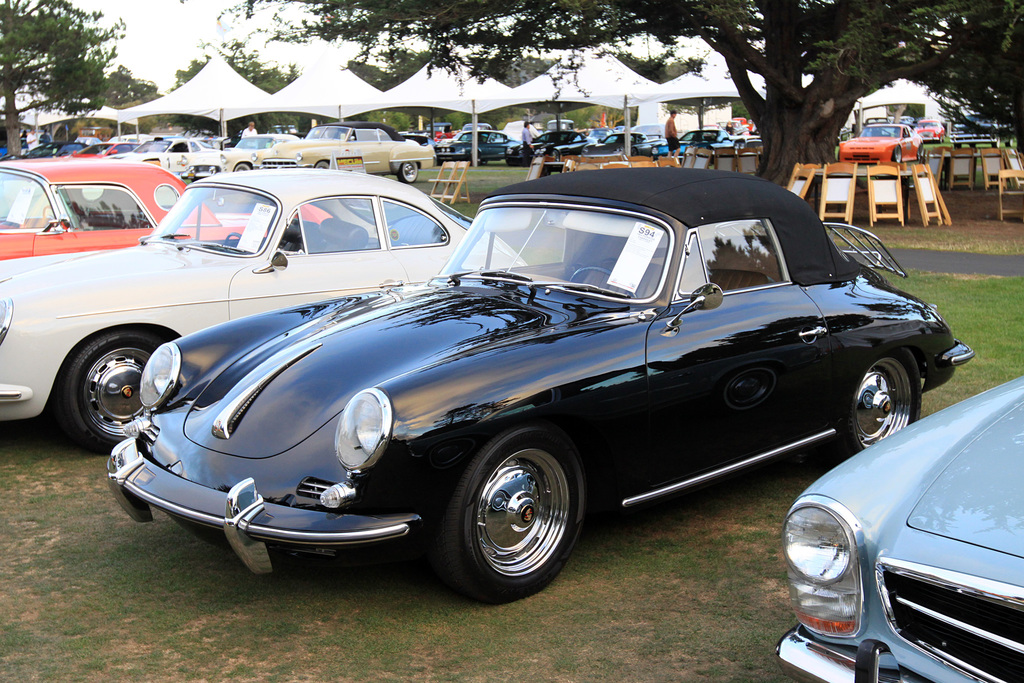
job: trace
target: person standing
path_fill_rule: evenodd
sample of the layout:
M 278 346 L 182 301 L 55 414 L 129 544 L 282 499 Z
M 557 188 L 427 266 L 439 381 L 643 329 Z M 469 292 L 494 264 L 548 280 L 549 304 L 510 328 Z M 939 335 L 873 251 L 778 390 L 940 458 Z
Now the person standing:
M 242 131 L 241 136 L 243 138 L 255 135 L 259 134 L 258 133 L 255 127 L 255 123 L 251 120 L 248 124 L 247 128 Z
M 668 144 L 669 155 L 675 158 L 679 157 L 680 146 L 678 132 L 675 121 L 675 117 L 677 113 L 675 110 L 670 110 L 668 119 L 665 125 L 665 137 Z
M 533 152 L 532 141 L 533 143 L 533 133 L 529 123 L 529 121 L 524 121 L 522 136 L 522 143 L 521 150 L 522 162 L 524 166 L 528 166 L 532 160 Z

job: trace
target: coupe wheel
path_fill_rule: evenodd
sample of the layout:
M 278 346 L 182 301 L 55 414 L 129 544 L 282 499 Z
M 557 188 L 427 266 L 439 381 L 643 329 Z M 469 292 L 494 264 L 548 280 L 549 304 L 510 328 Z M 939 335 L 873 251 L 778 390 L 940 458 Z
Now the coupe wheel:
M 314 167 L 318 169 L 326 169 L 330 168 L 330 162 L 323 160 L 315 162 Z
M 397 175 L 398 180 L 404 183 L 409 184 L 413 183 L 417 180 L 419 170 L 417 165 L 413 162 L 402 162 L 398 168 Z
M 454 492 L 429 555 L 431 565 L 442 580 L 457 591 L 484 602 L 503 603 L 526 597 L 542 589 L 556 577 L 569 557 L 581 530 L 585 507 L 585 488 L 583 472 L 574 446 L 563 432 L 545 423 L 535 423 L 508 430 L 488 442 L 470 462 Z
M 902 162 L 902 149 L 898 144 L 894 149 L 892 157 L 893 162 L 898 163 Z
M 252 170 L 252 165 L 246 162 L 241 162 L 235 165 L 233 170 L 237 172 L 249 171 Z
M 907 349 L 901 349 L 879 359 L 867 370 L 856 387 L 851 401 L 849 414 L 844 422 L 841 443 L 843 456 L 847 457 L 895 433 L 919 419 L 921 408 L 921 381 L 919 368 L 912 354 Z
M 55 416 L 61 429 L 80 446 L 104 454 L 124 438 L 123 426 L 140 412 L 141 404 L 138 394 L 142 370 L 150 355 L 164 340 L 154 333 L 139 331 L 111 331 L 93 338 L 72 353 L 59 374 L 52 397 Z

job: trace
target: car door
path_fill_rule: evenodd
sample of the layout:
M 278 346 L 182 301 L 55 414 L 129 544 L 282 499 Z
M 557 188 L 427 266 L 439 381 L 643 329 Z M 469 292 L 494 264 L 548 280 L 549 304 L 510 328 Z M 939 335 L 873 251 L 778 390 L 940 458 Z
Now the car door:
M 801 287 L 790 282 L 769 222 L 760 220 L 742 220 L 702 226 L 690 233 L 676 299 L 651 327 L 648 336 L 648 360 L 653 456 L 649 461 L 648 482 L 654 488 L 711 472 L 828 431 L 827 400 L 830 387 L 830 353 L 825 319 Z M 713 310 L 694 310 L 678 317 L 675 329 L 670 323 L 689 304 L 689 293 L 709 281 L 724 289 L 722 304 Z
M 279 242 L 279 249 L 287 254 L 287 266 L 279 269 L 250 265 L 239 270 L 232 279 L 229 290 L 229 315 L 233 318 L 282 307 L 378 289 L 381 285 L 410 279 L 400 261 L 384 244 L 373 197 L 329 197 L 315 200 L 302 205 L 288 219 L 287 225 Z
M 453 240 L 447 230 L 434 218 L 407 204 L 382 198 L 381 203 L 390 250 L 402 265 L 407 275 L 407 282 L 422 282 L 437 275 L 448 259 L 453 249 Z
M 53 188 L 57 199 L 63 206 L 62 214 L 68 216 L 70 223 L 70 230 L 52 230 L 36 233 L 33 244 L 33 255 L 56 254 L 127 247 L 136 245 L 139 238 L 149 234 L 156 224 L 136 196 L 124 188 L 111 185 L 82 184 L 60 186 Z
M 381 140 L 380 134 L 384 132 L 374 128 L 364 129 L 358 128 L 352 130 L 356 143 L 355 148 L 363 159 L 364 168 L 367 173 L 380 174 L 387 173 L 390 168 L 390 160 L 391 148 L 396 144 L 385 136 L 387 142 Z

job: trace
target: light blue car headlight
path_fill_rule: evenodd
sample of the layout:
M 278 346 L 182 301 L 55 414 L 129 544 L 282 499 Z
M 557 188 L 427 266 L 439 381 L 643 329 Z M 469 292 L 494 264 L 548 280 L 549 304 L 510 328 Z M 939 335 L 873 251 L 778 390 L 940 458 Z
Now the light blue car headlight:
M 14 308 L 12 298 L 0 298 L 0 343 L 2 343 L 5 337 L 7 332 L 10 328 L 13 318 L 13 312 Z
M 791 602 L 799 621 L 812 631 L 831 636 L 853 636 L 859 631 L 863 599 L 859 563 L 858 543 L 862 535 L 860 524 L 849 510 L 835 501 L 817 496 L 808 496 L 797 501 L 791 509 L 783 525 L 783 552 L 787 562 Z

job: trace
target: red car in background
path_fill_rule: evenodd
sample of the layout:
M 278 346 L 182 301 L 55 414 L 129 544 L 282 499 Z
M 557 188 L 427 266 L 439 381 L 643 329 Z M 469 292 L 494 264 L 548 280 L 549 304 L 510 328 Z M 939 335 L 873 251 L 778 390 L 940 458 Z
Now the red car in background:
M 934 119 L 920 119 L 915 126 L 915 132 L 922 137 L 923 142 L 941 141 L 945 134 L 945 130 L 941 121 Z
M 115 154 L 132 152 L 140 143 L 126 142 L 117 143 L 105 142 L 95 143 L 71 155 L 76 158 L 101 158 Z
M 115 159 L 21 160 L 0 162 L 0 260 L 32 256 L 121 248 L 135 245 L 140 237 L 148 235 L 181 195 L 185 185 L 179 178 L 157 165 L 116 160 Z

